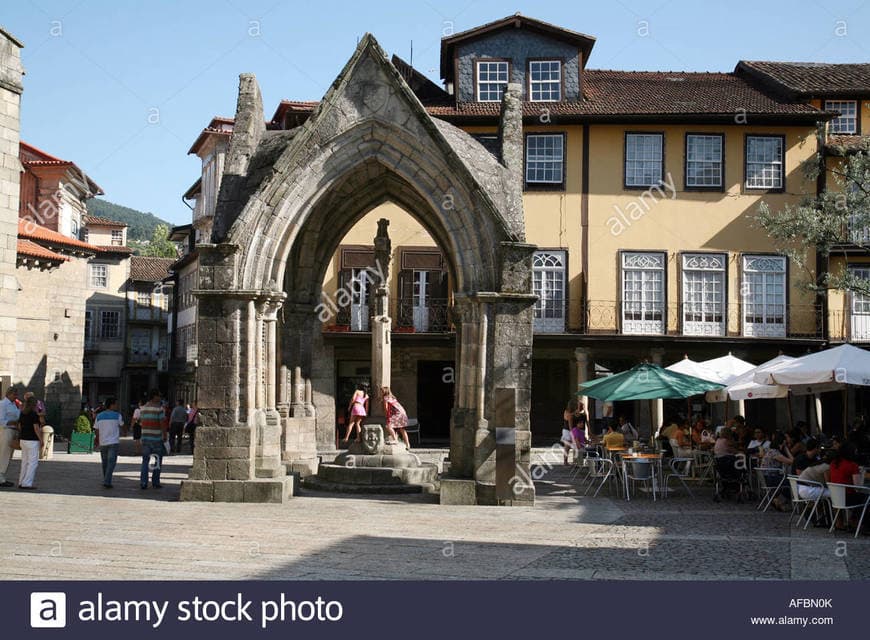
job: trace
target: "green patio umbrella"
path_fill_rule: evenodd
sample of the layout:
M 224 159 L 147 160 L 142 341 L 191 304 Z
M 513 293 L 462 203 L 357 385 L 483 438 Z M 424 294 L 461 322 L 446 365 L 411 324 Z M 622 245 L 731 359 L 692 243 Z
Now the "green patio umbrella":
M 577 395 L 590 397 L 607 402 L 652 399 L 686 398 L 712 390 L 721 389 L 724 385 L 668 370 L 653 364 L 640 364 L 627 371 L 593 381 L 582 383 Z

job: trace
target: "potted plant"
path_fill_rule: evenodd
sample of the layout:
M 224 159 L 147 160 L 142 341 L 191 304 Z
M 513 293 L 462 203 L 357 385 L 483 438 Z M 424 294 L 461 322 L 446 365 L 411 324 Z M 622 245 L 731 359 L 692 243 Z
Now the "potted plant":
M 71 434 L 68 446 L 68 453 L 92 453 L 94 449 L 94 436 L 92 426 L 89 418 L 83 411 L 75 420 L 73 431 Z

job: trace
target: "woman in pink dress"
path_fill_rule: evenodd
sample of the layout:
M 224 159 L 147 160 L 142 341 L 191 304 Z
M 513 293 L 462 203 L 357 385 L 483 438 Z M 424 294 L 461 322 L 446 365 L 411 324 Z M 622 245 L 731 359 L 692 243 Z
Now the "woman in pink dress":
M 396 441 L 397 437 L 395 432 L 399 432 L 407 448 L 410 448 L 409 438 L 406 431 L 408 420 L 407 414 L 405 410 L 392 393 L 389 387 L 382 387 L 382 395 L 384 406 L 384 414 L 386 418 L 386 428 L 391 441 Z
M 350 419 L 344 438 L 342 442 L 347 443 L 351 433 L 354 429 L 356 433 L 355 441 L 359 443 L 361 434 L 361 426 L 363 418 L 367 416 L 369 404 L 369 397 L 366 393 L 364 384 L 358 384 L 348 408 Z

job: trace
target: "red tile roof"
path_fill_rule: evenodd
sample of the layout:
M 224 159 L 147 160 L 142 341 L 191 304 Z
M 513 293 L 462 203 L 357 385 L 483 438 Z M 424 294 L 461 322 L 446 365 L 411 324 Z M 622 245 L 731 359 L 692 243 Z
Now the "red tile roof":
M 545 110 L 554 117 L 561 116 L 575 117 L 580 120 L 656 117 L 675 118 L 692 116 L 698 119 L 709 117 L 732 119 L 739 114 L 754 115 L 771 119 L 795 119 L 809 122 L 828 118 L 825 113 L 808 105 L 765 92 L 745 78 L 735 73 L 697 72 L 657 72 L 598 70 L 584 70 L 583 100 L 546 103 L 540 102 L 523 102 L 524 115 L 529 118 L 539 117 Z M 499 102 L 466 102 L 453 105 L 429 104 L 426 108 L 431 115 L 452 120 L 492 119 L 499 117 L 501 106 Z M 313 111 L 317 103 L 296 103 L 305 106 Z
M 125 223 L 98 216 L 86 215 L 84 219 L 86 224 L 89 225 L 106 226 L 108 227 L 125 228 L 129 226 Z
M 60 262 L 68 261 L 69 258 L 60 254 L 53 252 L 30 240 L 18 238 L 17 243 L 17 255 L 44 260 Z
M 196 154 L 209 135 L 229 136 L 232 132 L 234 119 L 220 116 L 214 116 L 210 122 L 203 130 L 194 142 L 187 154 Z
M 77 172 L 83 181 L 87 181 L 89 190 L 95 195 L 103 195 L 104 193 L 101 187 L 95 183 L 92 179 L 73 162 L 61 159 L 23 141 L 19 141 L 19 157 L 22 163 L 28 167 L 42 167 L 47 166 L 68 167 Z
M 98 245 L 98 248 L 102 251 L 106 253 L 124 254 L 131 255 L 134 253 L 134 249 L 126 246 L 108 245 Z
M 71 250 L 77 250 L 95 254 L 101 252 L 100 248 L 77 239 L 66 236 L 42 226 L 33 221 L 26 218 L 20 218 L 18 225 L 18 237 L 21 239 L 27 239 L 39 243 L 44 243 L 50 246 Z
M 158 282 L 164 279 L 168 274 L 169 269 L 177 260 L 173 258 L 164 258 L 141 256 L 132 256 L 130 264 L 130 279 L 134 281 L 147 282 Z
M 749 61 L 739 61 L 735 71 L 753 77 L 767 85 L 793 97 L 811 98 L 817 97 L 854 96 L 858 94 L 870 95 L 870 63 L 840 63 Z
M 586 70 L 584 74 L 584 100 L 550 103 L 525 102 L 523 106 L 524 115 L 530 117 L 539 116 L 546 111 L 554 116 L 576 116 L 589 119 L 632 116 L 716 116 L 734 118 L 737 114 L 758 115 L 773 117 L 798 117 L 810 120 L 824 116 L 823 112 L 805 104 L 793 102 L 764 93 L 742 78 L 732 73 L 662 72 L 645 72 L 602 70 Z M 471 102 L 448 106 L 429 106 L 428 111 L 435 116 L 460 118 L 495 117 L 500 114 L 500 102 Z

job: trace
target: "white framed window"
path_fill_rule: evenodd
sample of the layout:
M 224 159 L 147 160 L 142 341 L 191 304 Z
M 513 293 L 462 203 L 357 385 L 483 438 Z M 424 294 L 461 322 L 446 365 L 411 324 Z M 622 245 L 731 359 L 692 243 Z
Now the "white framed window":
M 79 238 L 79 224 L 78 222 L 74 217 L 71 221 L 71 236 L 75 238 Z
M 660 184 L 663 179 L 663 133 L 626 133 L 625 140 L 625 187 L 647 187 Z
M 686 187 L 699 188 L 721 188 L 723 184 L 723 142 L 724 136 L 720 134 L 686 134 Z
M 560 134 L 528 134 L 526 138 L 526 166 L 525 175 L 527 184 L 562 184 L 564 179 L 564 136 Z
M 541 333 L 564 333 L 566 313 L 565 305 L 566 271 L 567 255 L 565 251 L 536 251 L 533 257 L 533 293 L 538 296 L 534 309 L 534 331 Z
M 783 168 L 784 138 L 780 136 L 746 136 L 745 156 L 746 174 L 745 186 L 749 189 L 783 189 Z
M 120 338 L 120 311 L 101 311 L 100 316 L 100 338 L 112 340 Z
M 80 231 L 80 235 L 81 241 L 86 242 L 90 241 L 89 240 L 89 230 L 85 227 L 83 227 Z
M 479 61 L 477 64 L 477 100 L 483 102 L 501 101 L 503 95 L 508 83 L 509 65 L 507 61 Z
M 850 324 L 851 328 L 850 337 L 851 341 L 870 341 L 870 296 L 859 292 L 850 292 L 851 302 L 850 308 L 851 312 L 851 319 Z M 850 266 L 849 270 L 853 276 L 867 280 L 870 280 L 870 266 L 862 267 L 854 267 Z
M 665 329 L 665 279 L 666 257 L 664 253 L 640 253 L 626 252 L 621 254 L 622 280 L 622 332 L 626 334 L 663 334 Z
M 858 130 L 858 102 L 855 100 L 825 100 L 824 105 L 824 111 L 835 111 L 841 114 L 828 123 L 828 132 L 831 134 L 856 134 Z
M 137 305 L 143 307 L 147 307 L 151 306 L 151 295 L 149 291 L 138 290 L 137 293 Z
M 373 283 L 372 277 L 367 269 L 363 268 L 353 268 L 351 274 L 351 331 L 369 331 L 370 327 L 369 321 L 370 309 L 370 288 Z
M 89 284 L 91 288 L 100 289 L 104 289 L 108 287 L 108 266 L 104 264 L 95 264 L 91 263 L 89 266 Z
M 682 254 L 682 315 L 684 335 L 717 336 L 724 336 L 726 332 L 726 276 L 727 256 L 723 254 Z
M 742 261 L 741 301 L 743 309 L 743 335 L 753 337 L 786 337 L 786 258 L 782 256 L 744 255 Z
M 123 230 L 119 229 L 113 229 L 111 232 L 111 246 L 123 246 Z
M 531 101 L 540 102 L 553 102 L 561 100 L 561 62 L 557 60 L 547 61 L 529 61 L 529 67 L 530 89 L 529 93 Z

